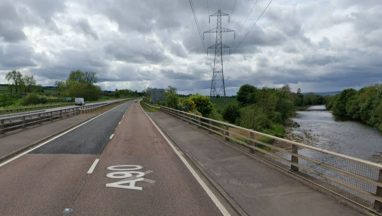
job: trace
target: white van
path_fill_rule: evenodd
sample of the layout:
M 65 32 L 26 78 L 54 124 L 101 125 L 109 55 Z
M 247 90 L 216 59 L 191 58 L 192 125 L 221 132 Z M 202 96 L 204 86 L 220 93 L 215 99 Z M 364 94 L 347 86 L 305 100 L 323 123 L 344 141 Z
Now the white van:
M 84 98 L 75 98 L 75 105 L 79 105 L 80 106 L 85 105 L 85 103 Z

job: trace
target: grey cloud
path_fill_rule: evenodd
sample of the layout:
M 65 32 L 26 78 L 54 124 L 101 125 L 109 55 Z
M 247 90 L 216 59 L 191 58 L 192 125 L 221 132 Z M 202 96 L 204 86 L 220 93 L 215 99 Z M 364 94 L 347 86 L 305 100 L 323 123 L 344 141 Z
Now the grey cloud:
M 80 20 L 77 24 L 78 29 L 83 32 L 83 33 L 88 35 L 94 38 L 94 39 L 98 39 L 98 37 L 97 33 L 93 30 L 88 21 L 89 20 Z
M 126 1 L 122 0 L 97 1 L 85 0 L 78 1 L 70 0 L 55 1 L 50 0 L 3 0 L 0 4 L 0 47 L 9 47 L 0 51 L 0 68 L 22 68 L 31 72 L 42 79 L 53 80 L 66 78 L 69 71 L 78 69 L 97 72 L 99 79 L 108 87 L 126 82 L 131 86 L 137 86 L 130 83 L 149 84 L 158 87 L 175 86 L 182 92 L 200 92 L 207 93 L 210 86 L 211 66 L 214 56 L 207 56 L 203 48 L 213 44 L 215 39 L 213 35 L 201 42 L 187 1 L 165 0 Z M 382 18 L 382 5 L 379 0 L 358 1 L 354 0 L 342 0 L 330 1 L 324 4 L 318 1 L 274 1 L 268 11 L 255 26 L 254 22 L 268 1 L 235 0 L 231 1 L 211 0 L 193 0 L 194 6 L 201 32 L 214 27 L 216 20 L 212 19 L 209 25 L 207 16 L 219 8 L 231 14 L 231 24 L 224 18 L 224 25 L 236 31 L 236 40 L 230 35 L 224 34 L 224 43 L 232 47 L 232 55 L 224 56 L 227 92 L 234 93 L 242 83 L 251 83 L 259 86 L 289 84 L 319 91 L 325 91 L 335 85 L 337 89 L 352 86 L 359 86 L 382 81 L 381 73 L 382 65 L 382 26 L 378 23 Z
M 9 70 L 17 68 L 28 67 L 34 66 L 37 64 L 33 61 L 34 53 L 34 52 L 32 48 L 28 46 L 11 44 L 4 46 L 0 46 L 0 65 L 2 69 L 6 69 Z

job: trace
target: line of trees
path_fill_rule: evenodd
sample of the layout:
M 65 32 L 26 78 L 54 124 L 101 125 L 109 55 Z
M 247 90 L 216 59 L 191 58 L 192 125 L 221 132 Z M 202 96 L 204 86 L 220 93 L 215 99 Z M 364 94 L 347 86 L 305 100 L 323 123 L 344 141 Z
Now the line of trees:
M 32 92 L 33 91 L 38 87 L 34 78 L 33 75 L 29 76 L 27 75 L 23 75 L 21 72 L 15 70 L 8 72 L 6 75 L 6 80 L 10 82 L 9 88 L 10 90 L 10 94 L 13 95 L 18 95 Z
M 351 89 L 346 89 L 336 96 L 328 97 L 326 105 L 328 109 L 330 109 L 336 118 L 342 120 L 352 120 L 359 121 L 376 128 L 382 132 L 382 85 L 376 85 L 365 87 L 359 90 Z

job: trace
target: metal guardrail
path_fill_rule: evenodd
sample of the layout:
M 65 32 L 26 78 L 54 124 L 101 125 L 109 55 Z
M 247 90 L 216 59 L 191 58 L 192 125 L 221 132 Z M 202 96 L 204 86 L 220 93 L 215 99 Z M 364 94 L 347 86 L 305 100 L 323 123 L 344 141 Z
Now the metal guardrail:
M 64 108 L 59 108 L 45 111 L 29 113 L 19 114 L 15 113 L 14 115 L 10 116 L 0 117 L 0 134 L 4 134 L 11 131 L 28 127 L 28 126 L 40 124 L 49 121 L 66 118 L 75 115 L 82 113 L 86 113 L 102 107 L 123 101 L 124 100 L 115 100 L 113 101 L 109 101 L 91 104 L 86 104 L 88 105 L 74 107 Z
M 330 151 L 266 134 L 224 122 L 208 118 L 166 107 L 161 106 L 160 110 L 206 130 L 224 137 L 228 141 L 234 142 L 248 148 L 251 153 L 258 153 L 254 156 L 258 156 L 299 177 L 308 180 L 316 185 L 333 193 L 343 198 L 376 214 L 382 215 L 382 164 L 372 162 Z M 154 108 L 159 108 L 149 105 Z
M 28 113 L 26 112 L 32 112 L 45 109 L 56 108 L 64 105 L 65 106 L 71 105 L 68 103 L 56 103 L 51 105 L 47 105 L 32 107 L 34 106 L 30 107 L 26 106 L 25 107 L 17 108 L 4 109 L 0 109 L 0 115 L 10 115 L 22 112 Z

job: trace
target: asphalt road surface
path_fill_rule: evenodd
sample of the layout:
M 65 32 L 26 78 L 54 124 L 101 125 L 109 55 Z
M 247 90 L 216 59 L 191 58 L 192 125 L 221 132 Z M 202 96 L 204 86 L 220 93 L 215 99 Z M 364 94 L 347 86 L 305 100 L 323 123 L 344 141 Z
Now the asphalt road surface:
M 0 215 L 169 215 L 221 215 L 221 211 L 216 206 L 213 201 L 145 115 L 137 103 L 128 102 L 113 109 L 37 149 L 0 167 Z

